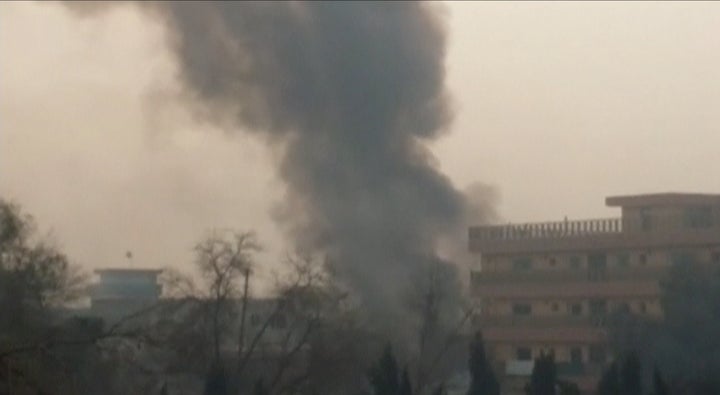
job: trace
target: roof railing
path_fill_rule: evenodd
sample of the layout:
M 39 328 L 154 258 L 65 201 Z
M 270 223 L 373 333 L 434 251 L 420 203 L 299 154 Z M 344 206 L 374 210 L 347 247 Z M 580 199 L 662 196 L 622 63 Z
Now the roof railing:
M 555 238 L 578 237 L 622 232 L 622 218 L 608 218 L 550 222 L 517 224 L 497 225 L 473 227 L 470 228 L 470 239 L 489 241 L 500 240 L 513 240 L 536 239 Z

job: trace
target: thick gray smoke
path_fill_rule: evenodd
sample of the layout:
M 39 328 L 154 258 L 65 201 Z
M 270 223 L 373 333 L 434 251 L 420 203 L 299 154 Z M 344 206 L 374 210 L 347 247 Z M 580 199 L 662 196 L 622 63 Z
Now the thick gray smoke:
M 420 3 L 310 2 L 306 3 L 162 2 L 147 7 L 167 24 L 187 92 L 211 120 L 232 120 L 234 129 L 252 129 L 283 150 L 279 173 L 287 188 L 284 202 L 275 214 L 300 248 L 323 252 L 332 257 L 338 277 L 359 294 L 363 302 L 377 313 L 392 313 L 401 307 L 402 294 L 415 274 L 440 258 L 436 253 L 437 241 L 463 224 L 466 201 L 446 176 L 439 172 L 425 143 L 437 137 L 446 128 L 451 117 L 444 84 L 445 33 L 434 6 Z

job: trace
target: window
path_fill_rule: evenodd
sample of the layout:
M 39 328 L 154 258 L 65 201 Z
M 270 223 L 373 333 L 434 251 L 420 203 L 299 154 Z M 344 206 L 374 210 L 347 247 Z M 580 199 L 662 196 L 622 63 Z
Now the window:
M 631 311 L 631 309 L 629 303 L 625 302 L 620 302 L 617 306 L 617 311 L 621 313 L 630 313 Z
M 516 358 L 517 360 L 526 361 L 532 360 L 532 351 L 530 348 L 526 347 L 520 347 L 516 349 Z
M 581 265 L 581 258 L 578 256 L 572 256 L 570 259 L 570 267 L 573 269 L 579 269 Z
M 518 304 L 513 304 L 513 314 L 516 315 L 530 315 L 532 311 L 531 305 L 530 304 L 522 303 L 516 303 Z
M 647 310 L 647 306 L 645 302 L 640 302 L 639 305 L 639 309 L 640 313 L 645 314 Z
M 556 264 L 556 258 L 552 257 L 550 258 L 549 259 L 549 265 L 551 266 L 555 266 Z
M 582 309 L 582 304 L 578 303 L 575 303 L 570 305 L 570 311 L 572 315 L 581 315 L 582 313 L 583 307 Z
M 720 252 L 713 252 L 711 256 L 713 264 L 714 263 L 720 263 Z
M 591 314 L 594 315 L 602 315 L 606 313 L 607 311 L 607 302 L 604 300 L 591 300 L 589 304 L 589 309 Z
M 592 254 L 588 256 L 588 270 L 602 270 L 606 269 L 607 265 L 607 258 L 606 254 L 602 253 Z
M 647 261 L 647 254 L 643 253 L 639 255 L 639 263 L 642 265 L 646 265 Z
M 593 363 L 602 364 L 606 362 L 606 353 L 605 348 L 601 346 L 596 345 L 590 347 L 589 352 L 589 360 Z
M 675 251 L 670 254 L 670 258 L 672 263 L 678 265 L 686 265 L 694 263 L 698 260 L 696 254 L 691 251 Z
M 652 223 L 650 215 L 650 209 L 648 208 L 640 208 L 640 213 L 641 229 L 645 231 L 649 231 L 652 227 Z
M 523 258 L 515 258 L 513 261 L 513 270 L 522 271 L 529 270 L 532 266 L 532 262 L 531 258 L 525 257 L 521 257 Z
M 576 365 L 582 364 L 582 349 L 579 347 L 572 347 L 570 350 L 570 360 L 571 364 Z
M 713 217 L 712 208 L 709 206 L 695 206 L 693 207 L 689 207 L 685 209 L 685 223 L 686 227 L 691 228 L 705 228 L 713 226 Z
M 598 254 L 592 254 L 588 256 L 588 279 L 591 281 L 601 281 L 606 279 L 607 257 L 603 252 Z
M 630 259 L 629 258 L 629 254 L 625 253 L 621 253 L 616 255 L 617 263 L 618 267 L 625 268 L 629 267 L 629 263 Z
M 557 312 L 559 310 L 559 306 L 558 303 L 554 302 L 551 304 L 551 308 L 553 312 Z

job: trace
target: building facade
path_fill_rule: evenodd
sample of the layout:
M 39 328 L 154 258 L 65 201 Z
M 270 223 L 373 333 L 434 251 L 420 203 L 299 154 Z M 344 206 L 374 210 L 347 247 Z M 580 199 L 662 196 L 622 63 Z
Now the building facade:
M 532 361 L 542 352 L 553 352 L 562 378 L 576 382 L 584 391 L 591 392 L 603 368 L 613 358 L 608 343 L 607 317 L 615 311 L 622 310 L 653 319 L 662 317 L 659 282 L 670 266 L 690 259 L 720 266 L 720 195 L 666 193 L 645 195 L 609 197 L 606 201 L 607 206 L 620 208 L 621 216 L 616 218 L 493 226 L 472 227 L 469 231 L 469 248 L 481 263 L 471 271 L 471 291 L 481 307 L 473 322 L 482 330 L 489 349 L 503 375 L 506 394 L 520 391 L 532 369 Z
M 99 269 L 95 271 L 98 281 L 93 284 L 90 290 L 90 314 L 100 317 L 111 323 L 129 316 L 158 303 L 162 290 L 161 286 L 158 281 L 158 277 L 163 270 L 155 269 L 113 268 L 111 269 Z

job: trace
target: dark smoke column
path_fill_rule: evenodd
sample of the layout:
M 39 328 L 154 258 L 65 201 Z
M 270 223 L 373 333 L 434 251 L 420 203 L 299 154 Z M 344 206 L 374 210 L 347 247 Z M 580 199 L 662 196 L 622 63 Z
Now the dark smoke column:
M 230 119 L 237 128 L 253 130 L 284 151 L 278 173 L 287 186 L 285 200 L 277 215 L 299 247 L 327 253 L 335 261 L 339 278 L 354 289 L 373 313 L 384 315 L 401 311 L 401 296 L 425 264 L 436 261 L 436 240 L 459 224 L 464 210 L 463 197 L 434 165 L 434 158 L 423 143 L 434 138 L 447 126 L 450 117 L 444 84 L 445 37 L 442 24 L 430 5 L 418 3 L 304 3 L 160 2 L 147 8 L 168 23 L 172 44 L 180 63 L 181 77 L 189 93 L 213 120 Z
M 188 88 L 213 116 L 221 117 L 230 112 L 240 127 L 252 129 L 286 150 L 278 172 L 287 186 L 287 196 L 279 217 L 299 246 L 325 252 L 333 258 L 340 279 L 356 291 L 372 311 L 390 314 L 400 308 L 400 293 L 407 290 L 414 273 L 434 259 L 436 238 L 459 223 L 463 208 L 462 196 L 433 164 L 434 159 L 423 143 L 439 134 L 450 119 L 444 86 L 445 39 L 442 25 L 428 4 L 415 3 L 182 3 L 160 3 L 173 34 L 183 78 Z

